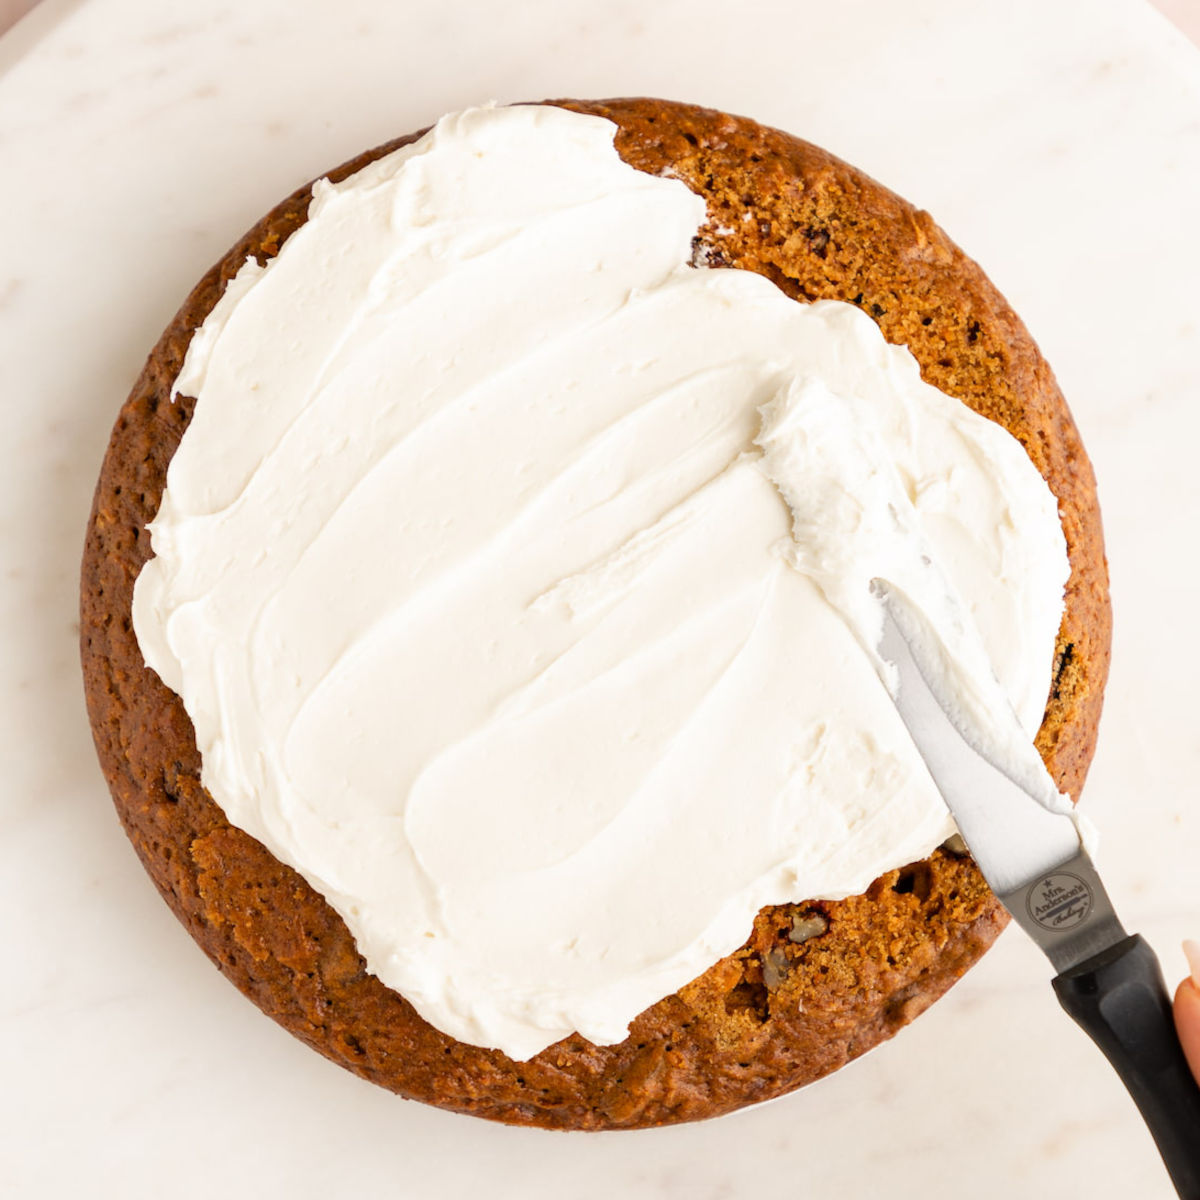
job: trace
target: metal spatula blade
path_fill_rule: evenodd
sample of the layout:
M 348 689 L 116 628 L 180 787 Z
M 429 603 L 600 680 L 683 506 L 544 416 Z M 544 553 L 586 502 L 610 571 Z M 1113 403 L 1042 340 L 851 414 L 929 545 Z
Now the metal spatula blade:
M 915 627 L 900 606 L 905 602 L 883 588 L 885 623 L 879 653 L 895 667 L 899 686 L 892 699 L 985 879 L 1014 919 L 1048 956 L 1058 974 L 1052 983 L 1062 1006 L 1104 1052 L 1140 1109 L 1180 1197 L 1200 1200 L 1200 1089 L 1193 1078 L 1175 1032 L 1170 1000 L 1156 956 L 1140 935 L 1127 936 L 1070 816 L 1051 812 L 981 755 L 964 737 L 928 681 L 902 629 Z

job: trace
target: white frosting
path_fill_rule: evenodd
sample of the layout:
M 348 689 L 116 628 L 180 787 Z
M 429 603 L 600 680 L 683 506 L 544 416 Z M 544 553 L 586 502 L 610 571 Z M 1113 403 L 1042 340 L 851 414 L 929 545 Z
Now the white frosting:
M 203 758 L 203 782 L 230 819 L 300 871 L 344 917 L 371 969 L 445 1033 L 525 1059 L 574 1030 L 601 1044 L 624 1039 L 630 1019 L 740 945 L 763 905 L 860 892 L 881 872 L 924 856 L 954 829 L 859 639 L 871 637 L 869 578 L 903 574 L 923 551 L 945 566 L 1029 735 L 1041 721 L 1066 575 L 1065 549 L 1049 491 L 1012 437 L 921 381 L 915 362 L 851 305 L 794 303 L 759 275 L 687 265 L 706 206 L 680 182 L 635 172 L 616 156 L 611 123 L 546 106 L 470 110 L 339 184 L 317 184 L 308 221 L 265 268 L 248 260 L 192 341 L 176 389 L 199 400 L 173 462 L 134 601 L 134 625 L 148 664 L 184 699 Z
M 868 650 L 878 647 L 883 623 L 882 597 L 885 591 L 933 690 L 955 726 L 974 748 L 1046 807 L 1066 815 L 1074 812 L 1069 799 L 1060 795 L 997 676 L 989 650 L 1001 643 L 985 638 L 979 624 L 987 619 L 970 593 L 962 595 L 953 578 L 951 546 L 934 544 L 930 527 L 931 508 L 920 493 L 931 485 L 946 489 L 945 467 L 966 438 L 986 457 L 987 473 L 976 468 L 954 480 L 952 503 L 993 519 L 1026 550 L 1021 590 L 1014 592 L 1009 617 L 1025 628 L 1044 630 L 1053 612 L 1046 597 L 1060 597 L 1070 569 L 1059 531 L 1056 554 L 1027 543 L 1026 532 L 1059 530 L 1056 499 L 1036 474 L 1020 445 L 1000 427 L 985 425 L 959 402 L 925 386 L 921 397 L 940 396 L 940 421 L 923 421 L 893 377 L 884 372 L 870 382 L 835 394 L 821 379 L 800 378 L 761 410 L 764 424 L 756 441 L 763 452 L 763 467 L 789 506 L 793 522 L 792 563 L 817 583 Z M 1019 690 L 1033 696 L 1045 687 L 1045 665 L 1030 658 Z M 993 476 L 1029 477 L 1030 486 L 997 499 Z M 894 693 L 891 663 L 876 659 L 885 682 Z M 980 534 L 973 521 L 958 527 L 974 542 Z M 997 563 L 999 572 L 1012 576 L 1012 566 Z

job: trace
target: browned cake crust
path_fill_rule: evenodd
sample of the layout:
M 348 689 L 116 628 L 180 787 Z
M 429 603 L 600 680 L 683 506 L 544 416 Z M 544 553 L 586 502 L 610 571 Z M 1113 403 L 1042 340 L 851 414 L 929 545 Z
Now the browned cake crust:
M 946 991 L 990 945 L 1007 920 L 970 859 L 946 851 L 877 880 L 865 896 L 765 909 L 745 946 L 639 1016 L 622 1044 L 600 1048 L 575 1035 L 524 1062 L 456 1041 L 426 1024 L 406 1001 L 369 974 L 341 917 L 297 874 L 229 822 L 200 784 L 200 758 L 183 704 L 145 665 L 130 622 L 133 584 L 151 549 L 144 528 L 158 510 L 168 464 L 193 412 L 194 400 L 169 398 L 189 340 L 248 254 L 266 261 L 306 218 L 308 187 L 295 192 L 249 232 L 200 282 L 160 339 L 118 418 L 99 479 L 83 557 L 81 642 L 86 694 L 98 754 L 127 834 L 164 898 L 218 968 L 266 1013 L 330 1059 L 406 1097 L 497 1120 L 558 1128 L 630 1128 L 709 1117 L 783 1093 L 819 1078 L 889 1037 Z M 615 120 L 619 153 L 637 169 L 675 174 L 706 199 L 710 217 L 698 250 L 706 264 L 760 271 L 795 298 L 849 300 L 874 318 L 889 341 L 910 347 L 926 380 L 1009 429 L 1021 442 L 1059 499 L 1072 570 L 1039 748 L 1059 786 L 1077 796 L 1092 756 L 1108 663 L 1110 628 L 1105 559 L 1092 470 L 1054 377 L 1022 323 L 983 274 L 924 213 L 816 146 L 742 118 L 660 100 L 560 101 L 562 105 Z M 339 180 L 413 137 L 369 151 L 329 174 Z

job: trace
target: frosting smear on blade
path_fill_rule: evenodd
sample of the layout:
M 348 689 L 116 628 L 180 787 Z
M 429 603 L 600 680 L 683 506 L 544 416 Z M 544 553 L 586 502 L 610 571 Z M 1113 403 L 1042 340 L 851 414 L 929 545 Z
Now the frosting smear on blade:
M 954 830 L 862 643 L 872 598 L 837 589 L 860 573 L 880 520 L 879 497 L 903 501 L 885 539 L 897 563 L 925 554 L 940 564 L 975 623 L 1002 687 L 1031 739 L 1042 717 L 1068 565 L 1052 496 L 1010 435 L 921 381 L 915 362 L 852 305 L 795 303 L 758 274 L 688 265 L 706 205 L 680 182 L 636 172 L 617 157 L 612 123 L 550 106 L 465 111 L 339 184 L 316 184 L 308 220 L 265 267 L 248 260 L 193 339 L 175 389 L 198 400 L 172 464 L 134 600 L 134 627 L 147 662 L 184 701 L 203 757 L 203 783 L 230 819 L 303 875 L 344 918 L 371 970 L 448 1035 L 525 1059 L 575 1030 L 599 1044 L 621 1041 L 635 1015 L 740 946 L 763 905 L 862 892 L 880 873 L 924 856 Z M 848 416 L 886 475 L 863 479 L 862 461 L 820 450 Z M 800 516 L 816 498 L 822 533 L 811 539 Z

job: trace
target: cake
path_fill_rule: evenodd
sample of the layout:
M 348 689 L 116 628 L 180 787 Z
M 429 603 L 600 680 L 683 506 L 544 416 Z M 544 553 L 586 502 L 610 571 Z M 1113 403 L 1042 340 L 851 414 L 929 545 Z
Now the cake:
M 171 395 L 190 342 L 248 256 L 268 261 L 305 221 L 311 190 L 305 187 L 269 214 L 202 279 L 156 347 L 117 422 L 97 490 L 83 562 L 81 642 L 89 710 L 100 759 L 122 821 L 152 880 L 207 954 L 261 1009 L 336 1063 L 412 1099 L 511 1123 L 575 1129 L 630 1128 L 714 1116 L 812 1082 L 891 1035 L 939 997 L 989 946 L 1006 920 L 960 843 L 950 842 L 928 858 L 886 873 L 859 896 L 772 905 L 759 913 L 745 944 L 635 1018 L 624 1041 L 600 1046 L 575 1033 L 522 1061 L 441 1033 L 368 969 L 345 923 L 306 879 L 229 821 L 202 786 L 195 732 L 180 699 L 147 666 L 132 625 L 133 586 L 151 553 L 146 527 L 158 510 L 171 460 L 196 407 L 192 397 Z M 1059 788 L 1077 797 L 1092 755 L 1107 664 L 1109 623 L 1102 541 L 1091 470 L 1054 378 L 1025 329 L 977 267 L 921 212 L 818 148 L 744 119 L 663 101 L 560 102 L 560 106 L 615 122 L 618 153 L 637 170 L 680 180 L 706 201 L 708 216 L 695 256 L 707 268 L 733 267 L 762 274 L 798 301 L 838 300 L 856 306 L 917 359 L 924 379 L 1009 431 L 1020 442 L 1058 500 L 1071 571 L 1038 746 Z M 418 136 L 364 154 L 327 176 L 336 183 Z

